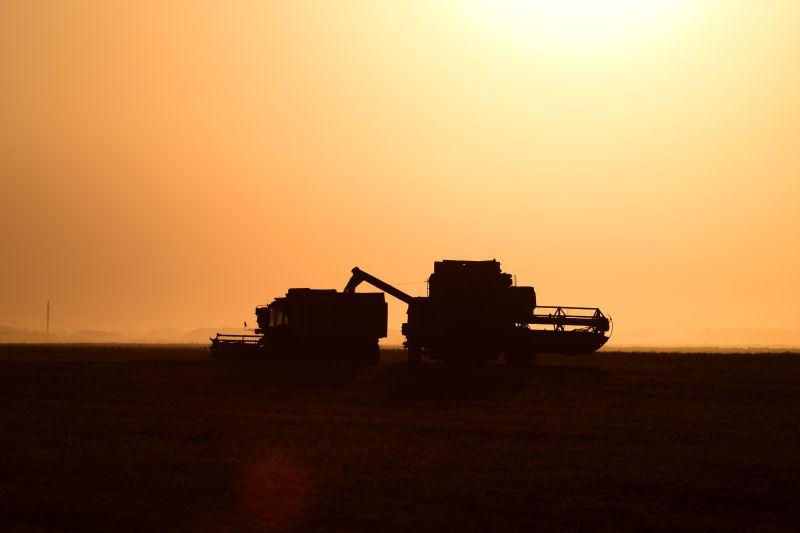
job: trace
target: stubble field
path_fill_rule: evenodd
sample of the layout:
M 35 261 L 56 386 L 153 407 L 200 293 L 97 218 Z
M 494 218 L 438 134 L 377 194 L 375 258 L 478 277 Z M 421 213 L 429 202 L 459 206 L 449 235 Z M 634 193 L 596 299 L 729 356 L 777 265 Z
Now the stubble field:
M 401 351 L 384 350 L 380 365 L 363 370 L 344 367 L 282 368 L 255 363 L 210 361 L 202 347 L 2 346 L 0 352 L 0 525 L 1 531 L 226 531 L 290 529 L 327 530 L 556 530 L 683 529 L 796 530 L 800 521 L 800 356 L 789 354 L 758 355 L 601 353 L 582 357 L 541 356 L 533 368 L 523 371 L 498 364 L 455 366 L 429 363 L 409 368 Z

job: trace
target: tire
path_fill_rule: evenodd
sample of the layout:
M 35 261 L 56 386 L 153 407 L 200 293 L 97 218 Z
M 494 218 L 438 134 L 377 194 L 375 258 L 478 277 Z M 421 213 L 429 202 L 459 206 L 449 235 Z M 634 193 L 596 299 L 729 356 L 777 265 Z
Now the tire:
M 422 355 L 420 350 L 415 348 L 409 348 L 408 353 L 408 363 L 411 365 L 420 365 L 422 362 Z
M 378 363 L 380 359 L 380 349 L 377 342 L 360 348 L 355 351 L 355 357 L 353 358 L 353 362 L 358 365 L 370 366 Z
M 535 353 L 520 351 L 511 351 L 505 353 L 504 357 L 507 365 L 519 368 L 526 368 L 532 366 L 535 358 Z
M 375 365 L 379 363 L 380 359 L 380 349 L 377 341 L 372 345 L 370 346 L 366 354 L 365 363 L 369 365 Z

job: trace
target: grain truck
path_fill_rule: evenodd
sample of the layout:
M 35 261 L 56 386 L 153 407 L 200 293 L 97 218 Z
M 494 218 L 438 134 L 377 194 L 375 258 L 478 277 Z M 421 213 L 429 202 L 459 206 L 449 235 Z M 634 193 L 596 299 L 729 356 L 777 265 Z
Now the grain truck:
M 379 358 L 378 340 L 387 335 L 387 305 L 383 293 L 344 293 L 329 289 L 290 288 L 284 297 L 277 298 L 268 305 L 256 307 L 255 312 L 258 326 L 252 334 L 218 334 L 212 339 L 211 354 L 217 358 L 237 358 L 256 357 L 266 359 L 290 361 L 339 360 L 357 364 L 375 364 Z

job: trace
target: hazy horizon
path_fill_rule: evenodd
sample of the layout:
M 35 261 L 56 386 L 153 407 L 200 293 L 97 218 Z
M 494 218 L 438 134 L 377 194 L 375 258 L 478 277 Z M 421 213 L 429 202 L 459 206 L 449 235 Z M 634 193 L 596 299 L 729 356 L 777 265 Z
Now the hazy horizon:
M 676 345 L 703 331 L 709 345 L 727 345 L 731 338 L 797 339 L 800 320 L 800 2 L 653 0 L 574 1 L 286 2 L 109 2 L 81 0 L 67 3 L 3 2 L 0 6 L 0 143 L 0 177 L 6 202 L 0 213 L 0 325 L 28 330 L 44 330 L 46 300 L 52 301 L 52 330 L 148 331 L 166 327 L 181 331 L 254 321 L 253 310 L 294 287 L 343 288 L 354 265 L 421 296 L 435 259 L 495 259 L 523 285 L 535 286 L 540 304 L 599 306 L 615 320 L 611 346 L 644 339 Z M 389 328 L 396 331 L 405 317 L 405 305 L 389 298 Z
M 642 350 L 711 350 L 715 349 L 727 351 L 778 350 L 796 351 L 800 349 L 800 327 L 792 330 L 688 330 L 676 331 L 652 329 L 633 331 L 624 336 L 612 336 L 605 349 L 613 350 L 637 349 Z M 183 329 L 166 326 L 152 329 L 119 329 L 107 330 L 92 328 L 73 330 L 54 327 L 48 335 L 42 328 L 29 330 L 10 327 L 0 324 L 0 343 L 100 343 L 104 344 L 149 343 L 178 343 L 205 344 L 218 332 L 234 334 L 252 334 L 254 325 L 248 322 L 248 329 L 242 325 L 224 324 Z M 402 345 L 404 338 L 399 329 L 389 329 L 387 337 L 380 339 L 381 346 L 390 347 Z

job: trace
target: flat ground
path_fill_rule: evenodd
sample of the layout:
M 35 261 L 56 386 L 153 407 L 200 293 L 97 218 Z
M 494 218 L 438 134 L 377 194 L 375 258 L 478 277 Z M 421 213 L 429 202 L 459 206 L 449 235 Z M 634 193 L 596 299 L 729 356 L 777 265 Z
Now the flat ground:
M 4 347 L 0 356 L 0 531 L 96 530 L 221 531 L 280 529 L 347 530 L 432 530 L 723 529 L 796 530 L 800 522 L 800 355 L 720 355 L 604 353 L 580 357 L 542 356 L 531 370 L 519 371 L 497 363 L 475 366 L 405 365 L 400 352 L 384 351 L 380 365 L 362 371 L 347 368 L 283 369 L 250 363 L 210 361 L 199 347 Z

